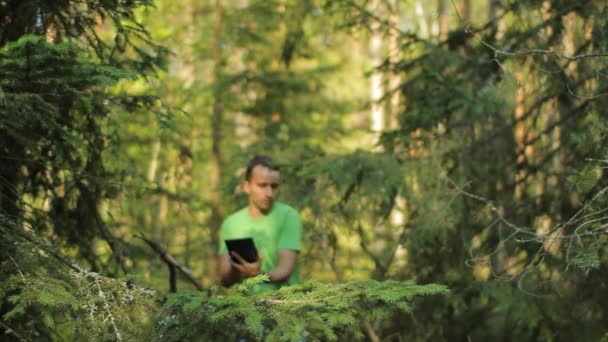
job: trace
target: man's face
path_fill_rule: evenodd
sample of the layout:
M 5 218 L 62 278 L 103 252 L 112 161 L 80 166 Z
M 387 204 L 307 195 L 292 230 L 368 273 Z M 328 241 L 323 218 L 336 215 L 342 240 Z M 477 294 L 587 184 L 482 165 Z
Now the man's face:
M 257 165 L 252 169 L 251 178 L 243 183 L 244 191 L 249 195 L 249 205 L 254 207 L 262 213 L 267 213 L 272 207 L 274 201 L 279 192 L 280 178 L 280 173 L 277 171 L 269 169 L 261 165 Z

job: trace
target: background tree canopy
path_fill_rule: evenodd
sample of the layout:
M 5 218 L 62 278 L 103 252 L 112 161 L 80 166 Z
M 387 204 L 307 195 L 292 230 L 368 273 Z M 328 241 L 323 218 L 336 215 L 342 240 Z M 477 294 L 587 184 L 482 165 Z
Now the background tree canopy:
M 608 338 L 606 265 L 608 134 L 607 6 L 604 1 L 407 0 L 331 0 L 76 1 L 0 0 L 0 325 L 3 340 L 217 340 L 246 336 L 282 340 L 373 340 L 467 341 L 490 340 L 600 340 Z M 224 217 L 246 203 L 240 187 L 244 163 L 254 154 L 272 155 L 281 163 L 282 200 L 299 209 L 305 226 L 304 247 L 300 255 L 303 285 L 253 297 L 243 295 L 261 276 L 229 289 L 215 288 L 218 229 Z

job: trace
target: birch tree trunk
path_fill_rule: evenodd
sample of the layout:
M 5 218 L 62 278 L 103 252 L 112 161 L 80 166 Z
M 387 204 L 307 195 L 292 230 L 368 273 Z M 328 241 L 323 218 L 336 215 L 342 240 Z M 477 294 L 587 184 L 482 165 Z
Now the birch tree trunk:
M 384 110 L 380 101 L 384 94 L 383 82 L 382 77 L 382 73 L 375 69 L 382 64 L 382 50 L 383 44 L 380 23 L 378 20 L 373 20 L 371 27 L 371 33 L 369 50 L 370 52 L 372 66 L 374 70 L 370 78 L 371 119 L 371 129 L 373 136 L 373 145 L 377 144 L 381 133 L 384 128 Z M 374 12 L 378 11 L 380 4 L 380 0 L 373 0 L 369 11 Z
M 420 0 L 415 1 L 415 12 L 417 20 L 417 27 L 419 36 L 424 39 L 428 39 L 431 37 L 431 33 L 433 29 L 433 23 L 430 22 L 427 17 L 427 14 L 424 7 L 424 1 Z

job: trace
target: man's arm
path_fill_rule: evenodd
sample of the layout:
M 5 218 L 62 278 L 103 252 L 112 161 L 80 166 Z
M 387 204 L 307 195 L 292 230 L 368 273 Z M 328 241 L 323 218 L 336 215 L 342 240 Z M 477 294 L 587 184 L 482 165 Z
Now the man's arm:
M 221 256 L 220 265 L 220 270 L 222 285 L 229 286 L 237 282 L 242 278 L 252 277 L 262 274 L 260 270 L 261 264 L 261 257 L 258 257 L 258 261 L 251 263 L 247 262 L 237 254 L 233 253 L 234 257 L 240 262 L 238 263 L 232 261 L 228 254 Z M 293 250 L 279 250 L 278 255 L 278 265 L 274 269 L 267 272 L 270 282 L 277 283 L 281 283 L 288 280 L 295 268 L 297 261 L 298 252 Z
M 219 256 L 219 267 L 220 279 L 221 285 L 225 286 L 229 286 L 239 281 L 241 278 L 240 272 L 232 266 L 231 261 L 229 254 L 223 254 Z
M 278 263 L 277 267 L 267 273 L 271 282 L 276 283 L 281 283 L 288 280 L 295 268 L 297 262 L 298 252 L 293 250 L 288 250 L 284 249 L 278 251 Z

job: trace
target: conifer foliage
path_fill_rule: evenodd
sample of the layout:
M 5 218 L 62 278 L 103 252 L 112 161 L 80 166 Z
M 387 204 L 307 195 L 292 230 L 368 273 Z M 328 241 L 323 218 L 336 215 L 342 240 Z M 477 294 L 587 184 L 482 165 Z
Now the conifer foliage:
M 4 217 L 0 215 L 0 243 L 4 246 L 14 246 L 14 253 L 10 256 L 4 250 L 0 267 L 0 300 L 3 312 L 1 317 L 3 336 L 17 340 L 76 340 L 81 337 L 90 340 L 140 340 L 145 337 L 146 325 L 150 323 L 150 316 L 156 306 L 155 301 L 156 292 L 135 286 L 129 285 L 124 281 L 106 277 L 94 272 L 87 271 L 58 252 L 56 248 L 45 243 Z
M 120 181 L 105 164 L 103 154 L 108 144 L 107 122 L 116 111 L 131 113 L 151 103 L 152 97 L 112 93 L 112 87 L 123 81 L 145 76 L 162 65 L 163 49 L 152 43 L 145 30 L 136 20 L 135 9 L 149 1 L 4 1 L 0 2 L 0 325 L 3 337 L 18 340 L 151 340 L 218 339 L 224 336 L 249 336 L 255 339 L 264 336 L 281 340 L 298 340 L 305 334 L 325 340 L 335 340 L 343 336 L 360 337 L 359 321 L 363 318 L 380 319 L 395 313 L 412 311 L 411 300 L 418 296 L 447 293 L 446 287 L 436 285 L 421 286 L 408 282 L 362 280 L 336 285 L 311 282 L 274 292 L 252 296 L 246 295 L 249 287 L 266 280 L 261 277 L 251 279 L 225 293 L 217 288 L 202 292 L 182 292 L 164 298 L 158 293 L 138 286 L 133 278 L 117 279 L 118 269 L 128 275 L 129 268 L 124 251 L 128 246 L 117 239 L 104 221 L 101 204 L 119 193 Z M 99 241 L 108 245 L 110 256 L 99 256 Z M 106 22 L 113 26 L 100 34 L 97 27 Z
M 108 142 L 104 127 L 110 113 L 118 108 L 137 107 L 147 98 L 110 94 L 110 87 L 121 81 L 145 74 L 160 65 L 161 50 L 147 39 L 147 32 L 135 22 L 134 8 L 146 3 L 139 1 L 114 2 L 100 1 L 2 1 L 0 6 L 0 227 L 2 232 L 0 242 L 0 320 L 4 335 L 20 340 L 41 339 L 72 339 L 82 335 L 86 338 L 119 340 L 132 337 L 145 321 L 145 315 L 138 315 L 137 321 L 130 320 L 130 315 L 139 304 L 149 303 L 140 295 L 124 282 L 101 276 L 95 272 L 115 273 L 118 265 L 126 274 L 127 270 L 120 244 L 102 219 L 99 204 L 116 194 L 116 183 L 104 165 L 102 154 Z M 113 257 L 106 261 L 93 248 L 100 239 L 111 247 Z M 66 251 L 85 266 L 80 267 L 61 253 Z M 105 38 L 99 33 L 99 23 L 108 23 Z
M 158 322 L 157 339 L 174 341 L 191 340 L 196 338 L 232 340 L 239 337 L 248 336 L 254 340 L 264 336 L 272 340 L 291 341 L 300 341 L 304 334 L 310 335 L 310 339 L 330 340 L 362 338 L 359 322 L 364 319 L 381 319 L 386 318 L 397 312 L 412 312 L 410 303 L 413 297 L 448 293 L 444 286 L 434 284 L 422 286 L 410 281 L 403 282 L 393 281 L 357 280 L 342 284 L 325 284 L 314 281 L 310 281 L 301 285 L 255 295 L 248 295 L 248 290 L 254 285 L 266 280 L 266 275 L 249 279 L 233 288 L 224 296 L 221 289 L 216 288 L 206 292 L 185 292 L 169 295 L 165 307 Z
M 112 100 L 106 93 L 106 88 L 122 79 L 132 77 L 133 73 L 95 63 L 84 57 L 84 51 L 71 43 L 50 44 L 43 36 L 25 35 L 18 40 L 7 44 L 0 51 L 0 73 L 5 76 L 1 79 L 0 130 L 3 142 L 2 149 L 3 171 L 13 167 L 17 173 L 14 182 L 9 183 L 10 178 L 3 177 L 2 220 L 2 263 L 0 269 L 2 308 L 2 319 L 9 322 L 14 335 L 22 339 L 41 337 L 47 339 L 59 333 L 53 329 L 61 322 L 62 337 L 85 333 L 100 337 L 109 336 L 118 339 L 128 333 L 119 328 L 130 321 L 123 316 L 130 310 L 118 310 L 120 306 L 137 297 L 124 283 L 110 279 L 74 266 L 70 269 L 48 254 L 57 251 L 38 238 L 48 236 L 60 246 L 65 243 L 79 246 L 83 251 L 90 250 L 90 245 L 103 227 L 97 208 L 98 201 L 107 195 L 108 189 L 103 181 L 106 177 L 101 158 L 105 138 L 101 131 L 101 120 L 109 113 Z M 48 202 L 47 210 L 41 210 L 37 204 L 39 200 Z M 96 266 L 96 260 L 85 252 L 92 266 Z
M 50 232 L 69 244 L 82 246 L 81 253 L 95 268 L 97 263 L 90 247 L 94 237 L 105 236 L 110 239 L 97 210 L 97 204 L 113 190 L 107 186 L 107 175 L 104 168 L 101 155 L 105 143 L 101 123 L 110 110 L 112 100 L 106 93 L 106 87 L 133 75 L 113 67 L 96 64 L 83 57 L 83 51 L 70 43 L 49 44 L 43 37 L 27 35 L 15 42 L 9 43 L 1 50 L 0 70 L 5 77 L 0 82 L 2 90 L 2 100 L 0 114 L 3 149 L 3 197 L 1 202 L 3 214 L 15 222 L 22 222 L 38 232 Z M 45 209 L 40 210 L 39 201 L 43 201 Z

